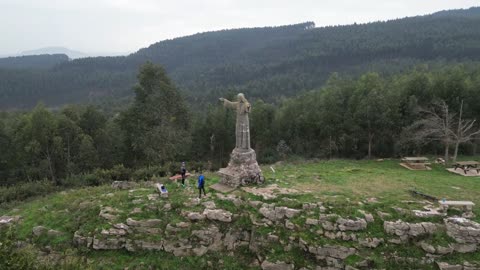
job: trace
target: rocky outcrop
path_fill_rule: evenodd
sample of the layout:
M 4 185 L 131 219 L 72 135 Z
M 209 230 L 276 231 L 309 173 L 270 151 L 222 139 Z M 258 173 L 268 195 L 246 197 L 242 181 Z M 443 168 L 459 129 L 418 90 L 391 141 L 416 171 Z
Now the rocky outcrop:
M 263 204 L 259 211 L 263 216 L 271 221 L 280 221 L 286 218 L 292 218 L 297 215 L 301 213 L 301 210 L 289 208 L 287 207 L 278 207 L 273 204 L 265 204 L 267 203 Z
M 207 209 L 216 209 L 216 205 L 214 201 L 207 201 L 201 204 Z
M 265 260 L 261 265 L 261 269 L 264 270 L 291 270 L 295 269 L 294 264 L 288 264 L 284 262 L 278 261 L 275 262 L 275 263 Z
M 367 228 L 367 220 L 360 218 L 353 219 L 349 219 L 343 218 L 335 214 L 321 214 L 319 220 L 311 219 L 307 219 L 306 224 L 315 225 L 318 223 L 322 226 L 322 228 L 328 231 L 358 231 L 363 230 Z
M 42 235 L 47 233 L 46 232 L 49 230 L 46 227 L 42 226 L 34 226 L 32 230 L 32 234 L 37 237 Z
M 371 248 L 375 248 L 384 242 L 384 239 L 380 238 L 365 238 L 363 239 L 359 239 L 358 241 L 360 246 L 365 247 Z
M 232 220 L 232 213 L 228 211 L 220 209 L 205 209 L 203 213 L 203 214 L 207 219 L 211 220 L 215 220 L 223 222 L 231 222 Z
M 165 242 L 163 246 L 164 250 L 167 252 L 173 253 L 175 257 L 183 257 L 187 256 L 192 255 L 193 251 L 192 252 L 193 246 L 188 243 L 188 241 L 179 241 L 181 240 L 174 242 Z
M 447 233 L 450 237 L 454 238 L 456 242 L 461 243 L 465 243 L 480 244 L 480 224 L 476 222 L 469 220 L 465 218 L 451 217 L 453 218 L 448 218 L 444 220 L 444 222 L 446 227 Z
M 63 234 L 62 232 L 55 230 L 49 229 L 43 226 L 35 226 L 32 230 L 32 232 L 33 236 L 38 237 L 44 235 L 46 235 L 50 237 L 58 236 Z
M 233 194 L 224 195 L 220 193 L 217 193 L 216 195 L 218 199 L 226 201 L 230 201 L 231 202 L 237 207 L 238 207 L 244 203 L 244 201 L 235 195 Z M 261 201 L 260 203 L 262 203 Z
M 81 247 L 79 246 L 87 247 L 91 247 L 93 241 L 93 237 L 88 237 L 82 236 L 82 234 L 78 231 L 77 230 L 74 234 L 73 242 L 75 246 Z
M 330 239 L 334 239 L 346 241 L 357 241 L 357 237 L 356 234 L 352 233 L 348 233 L 340 231 L 326 231 L 324 234 L 324 236 Z
M 373 215 L 362 210 L 357 210 L 362 214 L 363 214 L 365 219 L 367 223 L 371 223 L 374 222 L 374 218 Z
M 146 250 L 150 251 L 154 250 L 157 251 L 164 250 L 163 241 L 157 242 L 151 242 L 139 240 L 127 240 L 125 244 L 125 249 L 132 252 L 134 251 L 141 250 Z
M 477 249 L 477 245 L 475 244 L 452 244 L 450 245 L 456 252 L 461 253 L 471 253 L 476 251 Z
M 114 250 L 121 249 L 125 247 L 126 239 L 124 238 L 97 238 L 97 236 L 96 235 L 93 239 L 93 246 L 92 244 L 93 249 L 100 250 Z
M 461 265 L 455 264 L 457 265 L 450 264 L 443 262 L 437 262 L 437 265 L 440 270 L 463 270 L 463 266 Z
M 0 216 L 0 228 L 5 227 L 9 227 L 9 226 L 17 223 L 21 218 L 21 216 Z
M 340 231 L 357 231 L 366 229 L 367 225 L 367 223 L 365 219 L 362 219 L 358 218 L 355 220 L 340 218 L 336 221 L 337 226 Z
M 158 219 L 154 219 L 140 220 L 138 221 L 131 218 L 128 218 L 126 222 L 129 227 L 130 228 L 134 231 L 137 232 L 151 234 L 160 234 L 162 231 L 162 229 L 158 227 L 162 224 L 162 221 Z
M 196 237 L 199 241 L 199 244 L 204 246 L 208 246 L 210 251 L 211 250 L 221 250 L 223 245 L 222 239 L 223 235 L 220 231 L 218 227 L 214 225 L 211 225 L 205 229 L 201 230 L 196 230 L 192 231 L 192 237 Z
M 127 235 L 127 231 L 123 229 L 109 228 L 111 229 L 102 229 L 101 234 L 107 236 L 123 236 Z
M 445 255 L 450 254 L 455 252 L 460 253 L 469 253 L 474 252 L 478 249 L 476 244 L 470 244 L 452 243 L 445 247 L 443 246 L 434 246 L 423 241 L 422 241 L 417 244 L 426 252 L 432 254 Z
M 235 231 L 230 231 L 225 234 L 224 241 L 223 239 L 224 244 L 223 244 L 226 249 L 226 250 L 231 251 L 241 246 L 248 246 L 250 242 L 250 235 L 249 233 L 245 231 L 241 232 Z
M 117 209 L 107 206 L 105 207 L 103 207 L 100 211 L 99 216 L 109 221 L 112 221 L 116 219 L 117 218 L 117 214 L 121 212 Z
M 433 234 L 438 229 L 436 224 L 428 222 L 414 223 L 409 223 L 399 220 L 395 222 L 384 221 L 384 229 L 387 234 L 395 235 L 399 237 L 400 241 L 405 241 L 411 238 L 415 238 L 424 235 Z
M 129 189 L 135 186 L 135 184 L 134 182 L 124 181 L 114 181 L 113 183 L 112 181 L 111 187 L 116 189 L 120 189 L 124 190 Z
M 355 254 L 356 253 L 356 249 L 342 246 L 324 245 L 326 246 L 322 246 L 314 247 L 312 246 L 308 247 L 308 251 L 311 253 L 316 255 L 317 259 L 325 259 L 328 257 L 338 259 L 344 259 L 351 255 Z
M 442 270 L 476 270 L 480 269 L 480 265 L 467 262 L 463 262 L 463 264 L 451 264 L 444 262 L 436 262 L 439 269 Z
M 197 212 L 188 212 L 186 215 L 189 220 L 194 222 L 196 221 L 200 221 L 205 219 L 205 215 L 202 214 Z
M 228 186 L 235 187 L 242 186 L 253 183 L 256 183 L 256 179 L 257 175 L 261 175 L 261 170 L 256 160 L 256 154 L 254 150 L 250 148 L 246 150 L 242 149 L 234 148 L 230 156 L 230 161 L 227 167 L 220 169 L 218 173 L 220 174 L 221 178 L 220 183 Z
M 138 220 L 138 221 L 131 218 L 128 218 L 126 222 L 128 226 L 135 227 L 154 227 L 158 226 L 162 224 L 162 221 L 158 219 L 152 219 L 142 220 Z

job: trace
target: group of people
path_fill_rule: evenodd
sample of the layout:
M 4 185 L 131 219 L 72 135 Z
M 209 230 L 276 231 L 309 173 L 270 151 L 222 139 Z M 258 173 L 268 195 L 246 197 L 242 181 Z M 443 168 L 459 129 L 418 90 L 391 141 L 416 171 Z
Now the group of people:
M 201 170 L 199 175 L 197 183 L 197 187 L 199 191 L 199 198 L 201 198 L 202 191 L 203 189 L 204 196 L 206 196 L 205 185 L 205 177 L 202 172 Z M 185 187 L 185 182 L 187 170 L 186 171 L 186 166 L 185 162 L 182 162 L 180 172 L 181 172 L 182 186 L 183 187 Z

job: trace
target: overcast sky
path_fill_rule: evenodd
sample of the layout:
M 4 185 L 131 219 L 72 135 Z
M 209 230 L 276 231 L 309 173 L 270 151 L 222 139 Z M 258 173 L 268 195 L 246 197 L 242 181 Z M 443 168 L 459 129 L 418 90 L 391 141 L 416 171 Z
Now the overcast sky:
M 27 50 L 53 46 L 61 46 L 89 53 L 97 53 L 132 52 L 161 40 L 207 31 L 245 27 L 272 26 L 314 21 L 319 26 L 358 23 L 398 18 L 432 13 L 441 10 L 463 8 L 480 5 L 479 0 L 171 0 L 167 1 L 161 0 L 0 0 L 0 55 L 12 54 Z

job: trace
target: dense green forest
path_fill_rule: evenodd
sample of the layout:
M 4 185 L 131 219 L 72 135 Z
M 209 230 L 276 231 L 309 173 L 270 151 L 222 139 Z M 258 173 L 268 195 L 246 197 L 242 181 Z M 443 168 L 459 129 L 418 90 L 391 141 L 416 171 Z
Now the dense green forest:
M 154 175 L 163 175 L 178 172 L 180 160 L 186 161 L 190 169 L 216 169 L 225 164 L 234 145 L 235 114 L 216 102 L 207 105 L 202 114 L 187 103 L 185 97 L 170 79 L 162 67 L 148 62 L 138 71 L 134 102 L 121 112 L 112 115 L 92 106 L 67 105 L 56 111 L 49 110 L 41 103 L 29 112 L 3 112 L 0 116 L 0 149 L 8 151 L 0 151 L 0 178 L 3 184 L 49 179 L 58 185 L 80 184 L 95 185 L 119 179 L 148 179 Z M 443 156 L 445 148 L 452 150 L 458 145 L 460 154 L 475 154 L 478 143 L 475 137 L 464 139 L 479 127 L 475 123 L 458 138 L 457 124 L 475 120 L 480 114 L 480 65 L 476 64 L 438 67 L 420 65 L 407 71 L 390 76 L 370 72 L 354 77 L 332 74 L 325 86 L 292 98 L 285 98 L 278 105 L 259 100 L 254 102 L 251 116 L 251 141 L 261 163 L 271 163 L 293 156 L 308 158 L 333 158 L 337 157 L 358 158 L 388 157 L 428 153 Z M 417 124 L 428 120 L 429 110 L 436 110 L 440 119 L 444 115 L 435 107 L 440 101 L 449 109 L 448 137 L 433 131 L 435 122 L 429 127 L 427 136 L 423 136 L 426 127 Z M 226 97 L 233 98 L 233 93 Z
M 58 64 L 66 62 L 69 60 L 68 56 L 64 54 L 54 54 L 50 55 L 47 54 L 43 55 L 36 55 L 22 56 L 14 57 L 0 58 L 0 69 L 8 69 L 12 70 L 27 69 L 49 69 L 53 67 Z
M 32 108 L 41 100 L 49 107 L 57 107 L 69 103 L 106 103 L 109 107 L 127 104 L 133 96 L 132 88 L 135 83 L 135 75 L 139 67 L 147 61 L 164 66 L 168 74 L 185 95 L 188 102 L 197 108 L 202 108 L 220 96 L 232 92 L 243 92 L 252 98 L 277 103 L 284 97 L 291 97 L 303 92 L 321 87 L 333 72 L 357 76 L 368 71 L 377 72 L 385 76 L 408 70 L 418 64 L 427 62 L 433 65 L 440 65 L 480 60 L 480 7 L 466 10 L 443 11 L 435 14 L 373 23 L 323 27 L 315 28 L 311 22 L 288 26 L 227 30 L 203 33 L 159 42 L 125 57 L 104 57 L 84 58 L 71 61 L 61 61 L 52 67 L 52 59 L 46 58 L 44 67 L 38 67 L 34 58 L 30 64 L 24 63 L 21 71 L 13 59 L 0 61 L 4 63 L 13 62 L 11 66 L 0 64 L 0 108 L 7 109 Z

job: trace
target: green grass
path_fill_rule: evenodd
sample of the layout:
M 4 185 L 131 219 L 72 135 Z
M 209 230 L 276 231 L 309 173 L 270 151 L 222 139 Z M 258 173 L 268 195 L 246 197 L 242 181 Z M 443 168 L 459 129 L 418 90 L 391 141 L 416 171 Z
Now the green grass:
M 311 197 L 315 197 L 320 201 L 338 203 L 349 201 L 357 203 L 371 197 L 377 198 L 383 205 L 394 206 L 400 206 L 404 205 L 401 200 L 421 199 L 412 197 L 407 190 L 412 189 L 440 198 L 445 198 L 449 200 L 472 200 L 476 205 L 480 205 L 480 177 L 465 177 L 447 172 L 443 166 L 433 164 L 431 171 L 411 171 L 399 166 L 399 160 L 387 160 L 379 162 L 375 161 L 330 160 L 317 162 L 308 162 L 296 164 L 274 165 L 275 173 L 270 170 L 269 166 L 263 167 L 263 172 L 266 178 L 271 182 L 277 183 L 279 186 L 297 189 L 301 191 L 310 192 L 305 195 L 298 195 L 297 198 L 303 201 L 311 201 Z M 480 216 L 479 208 L 474 208 L 475 213 Z
M 371 161 L 331 160 L 315 162 L 302 162 L 273 165 L 275 173 L 270 170 L 270 165 L 262 168 L 268 184 L 276 184 L 281 187 L 297 189 L 300 193 L 284 194 L 270 200 L 237 189 L 233 194 L 245 201 L 254 200 L 300 209 L 303 203 L 313 203 L 322 202 L 326 209 L 325 214 L 336 214 L 346 218 L 362 217 L 359 208 L 374 215 L 375 221 L 368 224 L 368 230 L 357 232 L 358 238 L 371 237 L 384 238 L 386 242 L 375 249 L 360 249 L 358 256 L 347 257 L 346 263 L 352 265 L 364 258 L 373 259 L 376 268 L 397 269 L 417 268 L 426 269 L 431 266 L 420 266 L 416 263 L 393 263 L 391 259 L 393 255 L 418 259 L 425 256 L 424 252 L 413 244 L 393 245 L 386 241 L 393 236 L 385 235 L 382 221 L 376 211 L 390 213 L 388 220 L 394 221 L 399 219 L 410 222 L 428 221 L 442 224 L 442 218 L 420 218 L 408 213 L 397 212 L 394 207 L 410 210 L 423 208 L 423 198 L 412 197 L 408 190 L 414 189 L 433 196 L 453 200 L 470 200 L 480 205 L 480 177 L 465 177 L 450 173 L 441 166 L 433 165 L 431 171 L 410 171 L 398 165 L 399 160 Z M 22 202 L 4 204 L 0 208 L 0 215 L 22 215 L 22 221 L 17 228 L 17 236 L 21 241 L 32 237 L 32 228 L 40 225 L 63 232 L 61 237 L 42 236 L 32 240 L 37 247 L 48 246 L 59 252 L 71 251 L 73 257 L 88 261 L 87 268 L 98 269 L 146 269 L 150 266 L 156 269 L 210 269 L 213 262 L 213 269 L 258 269 L 250 265 L 257 257 L 246 247 L 239 248 L 234 254 L 226 251 L 210 252 L 201 257 L 178 258 L 164 252 L 96 251 L 73 247 L 71 242 L 74 232 L 78 230 L 84 235 L 97 235 L 103 229 L 112 228 L 109 222 L 98 216 L 101 208 L 107 206 L 120 210 L 116 222 L 125 222 L 128 217 L 138 220 L 154 218 L 162 220 L 161 228 L 187 220 L 183 213 L 187 211 L 203 212 L 204 205 L 184 205 L 198 196 L 194 178 L 189 179 L 189 187 L 185 188 L 164 178 L 159 178 L 166 185 L 170 195 L 168 199 L 160 198 L 156 201 L 149 201 L 147 195 L 157 192 L 153 187 L 140 183 L 132 193 L 127 190 L 115 190 L 108 186 L 92 187 L 56 192 L 44 197 L 32 198 Z M 227 210 L 237 215 L 232 223 L 204 221 L 193 223 L 189 228 L 175 234 L 164 232 L 158 235 L 137 235 L 128 237 L 148 241 L 159 241 L 166 238 L 171 239 L 188 238 L 191 232 L 215 224 L 224 233 L 230 230 L 254 230 L 250 215 L 260 220 L 263 216 L 256 209 L 247 203 L 237 207 L 233 202 L 219 199 L 209 186 L 220 181 L 216 174 L 206 174 L 208 198 L 202 198 L 201 202 L 214 201 L 217 207 Z M 281 225 L 270 227 L 255 227 L 255 236 L 266 237 L 270 234 L 276 235 L 286 244 L 290 235 L 314 245 L 338 245 L 358 247 L 356 242 L 329 239 L 316 233 L 322 226 L 305 227 L 306 218 L 318 218 L 320 212 L 316 208 L 310 213 L 305 212 L 289 221 L 299 226 L 298 230 L 287 230 Z M 285 252 L 285 244 L 274 243 L 260 251 L 261 255 L 272 260 L 280 260 L 295 263 L 296 267 L 311 267 L 316 264 L 315 257 L 295 247 Z M 479 252 L 470 254 L 452 254 L 442 258 L 446 262 L 480 261 Z M 442 231 L 424 239 L 431 244 L 445 246 L 454 241 Z M 476 221 L 480 222 L 480 210 L 477 205 L 473 210 L 477 216 Z M 172 205 L 171 211 L 162 211 L 167 202 Z M 142 213 L 129 214 L 135 208 L 142 208 Z M 368 202 L 368 198 L 376 198 L 377 202 Z M 133 200 L 144 200 L 139 204 L 134 204 Z M 453 209 L 449 214 L 460 214 Z

